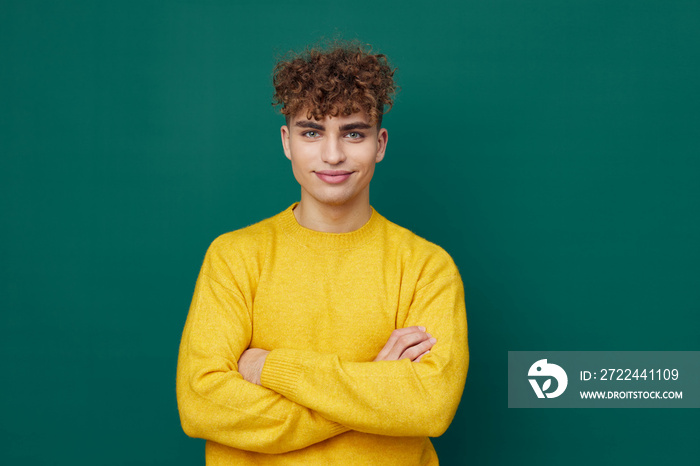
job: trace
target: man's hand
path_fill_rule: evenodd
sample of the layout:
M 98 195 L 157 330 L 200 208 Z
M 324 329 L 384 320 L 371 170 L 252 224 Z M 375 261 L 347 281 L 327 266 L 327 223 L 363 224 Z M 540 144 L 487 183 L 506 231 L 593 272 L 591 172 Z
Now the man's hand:
M 388 361 L 404 359 L 409 359 L 414 362 L 419 362 L 422 356 L 428 353 L 436 342 L 436 339 L 426 332 L 426 328 L 421 326 L 414 326 L 405 328 L 394 330 L 383 348 L 376 357 L 374 361 Z
M 261 385 L 261 374 L 265 361 L 266 357 L 269 352 L 265 350 L 256 348 L 250 348 L 243 352 L 238 362 L 238 371 L 246 381 L 259 385 Z

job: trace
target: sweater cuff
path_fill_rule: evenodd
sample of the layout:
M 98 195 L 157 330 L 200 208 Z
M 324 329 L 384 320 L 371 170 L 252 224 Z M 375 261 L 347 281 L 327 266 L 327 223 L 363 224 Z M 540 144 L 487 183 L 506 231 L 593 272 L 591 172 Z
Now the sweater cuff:
M 261 385 L 282 395 L 291 399 L 297 390 L 298 384 L 302 371 L 302 359 L 296 354 L 294 350 L 286 349 L 273 349 L 267 356 L 261 374 Z

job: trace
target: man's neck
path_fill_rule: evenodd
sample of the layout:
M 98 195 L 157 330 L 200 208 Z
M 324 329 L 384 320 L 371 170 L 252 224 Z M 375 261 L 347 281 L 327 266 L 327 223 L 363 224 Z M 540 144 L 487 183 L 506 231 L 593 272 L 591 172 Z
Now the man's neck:
M 301 201 L 295 208 L 293 212 L 298 223 L 302 226 L 309 229 L 321 232 L 338 233 L 344 233 L 358 230 L 368 222 L 372 214 L 372 210 L 369 203 L 369 199 L 357 199 L 353 202 L 335 206 L 321 203 L 312 198 L 306 197 L 302 195 Z

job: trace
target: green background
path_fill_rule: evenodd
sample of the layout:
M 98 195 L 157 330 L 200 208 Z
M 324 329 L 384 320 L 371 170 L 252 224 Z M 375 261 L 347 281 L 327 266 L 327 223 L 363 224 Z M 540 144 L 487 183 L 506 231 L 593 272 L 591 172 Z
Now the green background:
M 218 235 L 273 215 L 298 199 L 299 190 L 278 142 L 282 119 L 271 107 L 270 71 L 278 55 L 336 33 L 370 43 L 394 62 L 401 91 L 385 121 L 390 137 L 388 152 L 372 184 L 372 203 L 383 215 L 446 248 L 456 260 L 465 281 L 472 362 L 461 407 L 449 431 L 435 442 L 443 464 L 698 464 L 698 410 L 516 410 L 507 408 L 507 350 L 699 350 L 700 311 L 700 1 L 511 0 L 452 2 L 346 2 L 118 1 L 0 1 L 0 177 L 2 292 L 0 420 L 1 455 L 6 464 L 41 465 L 204 464 L 203 441 L 190 439 L 181 432 L 175 398 L 176 355 L 195 280 L 207 245 Z

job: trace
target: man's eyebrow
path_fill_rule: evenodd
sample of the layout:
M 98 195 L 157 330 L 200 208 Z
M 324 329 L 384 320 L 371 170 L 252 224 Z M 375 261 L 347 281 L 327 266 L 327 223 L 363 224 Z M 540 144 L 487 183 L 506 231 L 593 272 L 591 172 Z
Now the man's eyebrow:
M 302 120 L 303 121 L 296 121 L 295 126 L 304 128 L 308 128 L 320 130 L 325 130 L 324 126 L 310 121 L 306 121 Z
M 374 126 L 363 122 L 354 122 L 356 123 L 351 123 L 344 125 L 343 124 L 340 128 L 341 131 L 346 131 L 358 129 L 369 129 L 373 127 Z

